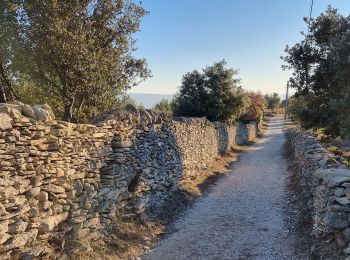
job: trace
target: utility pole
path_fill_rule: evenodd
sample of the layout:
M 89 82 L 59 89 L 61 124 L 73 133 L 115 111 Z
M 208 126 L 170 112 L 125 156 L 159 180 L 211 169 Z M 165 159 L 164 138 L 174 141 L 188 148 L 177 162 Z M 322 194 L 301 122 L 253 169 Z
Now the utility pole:
M 286 96 L 285 105 L 285 109 L 284 113 L 285 112 L 284 117 L 285 121 L 288 117 L 287 113 L 288 107 L 288 100 L 289 96 L 288 98 L 289 92 L 289 82 L 287 82 Z

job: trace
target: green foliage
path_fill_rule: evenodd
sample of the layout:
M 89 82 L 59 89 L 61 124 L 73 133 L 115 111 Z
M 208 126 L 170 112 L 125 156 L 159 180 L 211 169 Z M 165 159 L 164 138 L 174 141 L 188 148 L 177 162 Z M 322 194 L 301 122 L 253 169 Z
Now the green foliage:
M 14 82 L 17 75 L 16 70 L 16 56 L 19 51 L 20 46 L 19 45 L 22 39 L 19 33 L 19 27 L 17 18 L 18 16 L 17 9 L 18 11 L 19 1 L 15 0 L 10 0 L 6 1 L 0 1 L 0 102 L 4 103 L 10 100 L 18 99 L 18 95 L 16 93 L 14 88 L 15 82 Z
M 349 114 L 350 94 L 350 68 L 349 64 L 350 50 L 349 46 L 350 38 L 350 17 L 345 17 L 339 14 L 336 9 L 328 6 L 328 10 L 315 19 L 306 20 L 308 27 L 308 32 L 303 34 L 304 39 L 292 47 L 286 47 L 286 56 L 282 59 L 287 63 L 284 68 L 293 70 L 293 74 L 290 80 L 291 86 L 297 89 L 292 106 L 289 110 L 295 120 L 299 121 L 301 125 L 307 128 L 317 128 L 324 129 L 325 134 L 334 135 L 350 136 Z
M 162 99 L 162 100 L 158 102 L 158 103 L 154 105 L 153 110 L 155 110 L 157 112 L 162 112 L 167 114 L 168 115 L 172 115 L 172 110 L 171 103 L 166 99 Z
M 262 122 L 264 113 L 265 104 L 265 100 L 263 96 L 260 92 L 247 92 L 248 100 L 249 105 L 247 110 L 245 112 L 239 119 L 244 122 L 248 122 L 255 121 L 259 126 Z
M 135 106 L 136 107 L 140 108 L 144 108 L 144 105 L 141 103 L 137 103 L 131 96 L 124 92 L 124 93 L 121 94 L 117 96 L 114 106 L 114 107 L 119 108 L 123 108 L 127 105 L 130 104 Z
M 226 63 L 223 59 L 222 61 L 215 63 L 211 66 L 207 67 L 201 72 L 195 70 L 184 75 L 182 81 L 179 91 L 172 104 L 173 111 L 175 116 L 206 117 L 212 121 L 235 121 L 244 112 L 248 105 L 248 97 L 241 87 L 238 86 L 239 80 L 233 77 L 239 72 L 230 68 L 226 68 Z
M 273 112 L 276 112 L 281 103 L 280 97 L 279 97 L 278 93 L 274 93 L 270 95 L 265 95 L 265 98 L 267 106 L 270 110 L 271 108 Z
M 16 87 L 16 92 L 21 99 L 21 103 L 22 102 L 26 104 L 56 104 L 53 106 L 51 106 L 56 117 L 62 117 L 64 113 L 62 113 L 64 109 L 63 104 L 59 98 L 51 93 L 46 91 L 30 80 L 28 79 L 22 79 L 17 82 Z
M 6 49 L 10 58 L 9 64 L 18 64 L 18 66 L 10 68 L 8 74 L 11 79 L 24 78 L 29 79 L 36 87 L 32 89 L 35 94 L 39 88 L 50 95 L 50 105 L 53 107 L 57 106 L 64 120 L 71 121 L 86 121 L 101 111 L 110 109 L 115 104 L 117 95 L 123 92 L 143 79 L 149 76 L 146 62 L 142 59 L 136 59 L 132 55 L 135 50 L 133 34 L 138 31 L 141 19 L 147 13 L 142 7 L 132 1 L 110 0 L 65 1 L 53 0 L 39 0 L 35 1 L 21 0 L 14 7 L 13 23 L 9 24 L 20 40 L 13 41 L 19 45 L 17 55 L 13 55 Z M 3 12 L 0 17 L 1 21 L 6 18 L 7 12 Z M 13 0 L 2 1 L 8 4 L 16 1 Z M 16 45 L 11 43 L 11 49 Z M 12 75 L 20 75 L 16 77 Z

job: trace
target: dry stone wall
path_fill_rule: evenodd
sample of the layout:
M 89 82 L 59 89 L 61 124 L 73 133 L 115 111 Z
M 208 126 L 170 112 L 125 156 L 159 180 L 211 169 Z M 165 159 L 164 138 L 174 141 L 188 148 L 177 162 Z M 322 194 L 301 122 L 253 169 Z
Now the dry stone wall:
M 252 141 L 256 138 L 257 134 L 258 128 L 255 122 L 253 122 L 249 124 L 245 124 L 241 122 L 238 122 L 237 125 L 237 132 L 236 141 L 238 145 L 242 145 L 248 142 L 248 143 Z
M 309 199 L 309 206 L 311 213 L 313 224 L 313 234 L 317 237 L 324 237 L 330 241 L 335 241 L 339 247 L 343 248 L 345 253 L 350 253 L 350 170 L 336 161 L 335 155 L 327 151 L 313 135 L 303 132 L 291 131 L 288 133 L 295 159 L 300 168 L 299 177 L 299 184 L 303 192 Z
M 240 135 L 236 135 L 236 127 L 218 122 L 212 123 L 205 119 L 181 118 L 170 120 L 150 110 L 139 109 L 129 106 L 122 110 L 114 110 L 96 117 L 91 124 L 76 124 L 53 120 L 54 116 L 48 106 L 30 106 L 18 103 L 11 105 L 0 104 L 0 259 L 12 258 L 21 252 L 36 257 L 42 253 L 48 240 L 59 233 L 75 238 L 86 237 L 92 234 L 102 236 L 118 210 L 133 216 L 143 213 L 148 207 L 161 206 L 163 200 L 178 188 L 182 180 L 193 178 L 237 143 L 248 142 L 256 132 L 255 125 L 245 126 L 246 134 L 241 126 Z

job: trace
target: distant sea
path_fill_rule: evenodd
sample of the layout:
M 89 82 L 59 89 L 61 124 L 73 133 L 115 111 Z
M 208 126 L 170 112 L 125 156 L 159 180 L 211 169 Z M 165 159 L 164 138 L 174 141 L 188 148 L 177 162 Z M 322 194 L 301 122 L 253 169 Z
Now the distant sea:
M 163 99 L 165 99 L 169 101 L 174 97 L 174 95 L 168 94 L 156 94 L 138 93 L 127 93 L 139 104 L 143 104 L 145 108 L 151 108 L 157 103 Z

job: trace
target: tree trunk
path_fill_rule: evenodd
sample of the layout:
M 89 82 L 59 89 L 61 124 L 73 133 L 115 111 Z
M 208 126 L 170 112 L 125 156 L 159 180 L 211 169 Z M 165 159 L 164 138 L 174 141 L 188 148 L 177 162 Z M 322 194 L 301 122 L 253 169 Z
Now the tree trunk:
M 71 122 L 73 115 L 73 106 L 74 102 L 72 101 L 73 102 L 69 102 L 65 104 L 64 111 L 63 120 L 69 122 Z
M 4 88 L 1 84 L 0 86 L 0 103 L 7 103 L 7 100 Z

